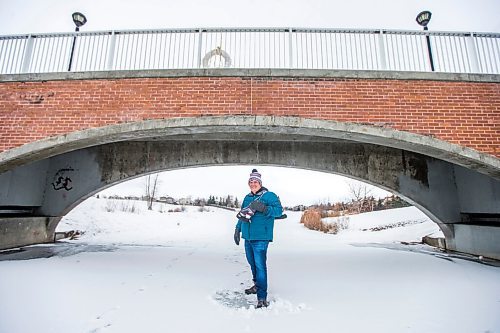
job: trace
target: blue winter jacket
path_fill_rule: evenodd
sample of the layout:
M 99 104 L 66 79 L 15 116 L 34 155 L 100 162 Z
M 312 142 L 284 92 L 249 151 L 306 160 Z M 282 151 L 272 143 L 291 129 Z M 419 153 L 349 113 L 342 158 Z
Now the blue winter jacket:
M 267 214 L 260 212 L 255 212 L 250 222 L 239 220 L 236 225 L 236 229 L 242 232 L 242 238 L 249 240 L 267 240 L 272 241 L 273 239 L 274 219 L 281 216 L 283 212 L 279 197 L 274 193 L 269 191 L 264 186 L 255 194 L 251 193 L 247 194 L 243 201 L 242 206 L 244 208 L 249 206 L 253 200 L 258 200 L 265 204 L 268 208 Z

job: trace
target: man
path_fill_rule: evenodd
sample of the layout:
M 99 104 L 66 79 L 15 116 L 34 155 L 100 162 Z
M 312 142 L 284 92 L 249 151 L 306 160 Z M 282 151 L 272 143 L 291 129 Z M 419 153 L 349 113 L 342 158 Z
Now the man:
M 248 182 L 251 192 L 244 198 L 241 211 L 237 214 L 238 220 L 235 230 L 234 239 L 236 245 L 239 245 L 240 239 L 240 232 L 245 240 L 245 251 L 246 257 L 251 269 L 254 285 L 244 291 L 247 294 L 257 294 L 257 303 L 256 308 L 267 307 L 269 304 L 267 300 L 267 249 L 269 244 L 273 239 L 274 218 L 282 217 L 283 209 L 277 195 L 262 186 L 261 174 L 255 169 L 253 169 Z

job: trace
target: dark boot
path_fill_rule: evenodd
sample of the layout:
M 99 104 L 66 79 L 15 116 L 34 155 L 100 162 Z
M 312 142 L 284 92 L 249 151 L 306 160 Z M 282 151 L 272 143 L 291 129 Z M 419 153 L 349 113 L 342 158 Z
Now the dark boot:
M 266 301 L 268 300 L 258 300 L 258 302 L 255 308 L 257 309 L 260 308 L 264 307 L 268 307 L 269 303 L 269 302 Z
M 253 285 L 253 286 L 247 289 L 245 289 L 245 294 L 249 295 L 250 294 L 255 294 L 257 293 L 257 289 L 256 285 Z

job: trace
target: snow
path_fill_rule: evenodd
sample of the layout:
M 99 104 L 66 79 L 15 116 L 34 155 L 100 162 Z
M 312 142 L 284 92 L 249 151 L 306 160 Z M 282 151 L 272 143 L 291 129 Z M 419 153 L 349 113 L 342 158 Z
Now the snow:
M 417 242 L 426 234 L 439 233 L 438 227 L 414 207 L 367 213 L 349 217 L 349 228 L 336 235 L 307 230 L 299 222 L 301 213 L 289 211 L 287 220 L 276 221 L 275 240 L 269 247 L 268 258 L 270 308 L 254 310 L 255 296 L 244 296 L 241 290 L 250 285 L 251 279 L 242 244 L 236 246 L 232 239 L 236 212 L 211 207 L 208 212 L 187 206 L 185 212 L 167 212 L 180 206 L 158 206 L 155 211 L 146 211 L 145 203 L 135 202 L 136 213 L 105 211 L 109 204 L 105 199 L 90 198 L 66 216 L 57 230 L 86 230 L 81 239 L 28 247 L 16 253 L 0 253 L 0 332 L 299 332 L 500 332 L 500 268 L 482 263 L 469 257 L 448 254 L 424 245 L 405 245 L 400 242 Z M 375 227 L 392 225 L 411 220 L 409 225 L 379 231 L 362 231 Z

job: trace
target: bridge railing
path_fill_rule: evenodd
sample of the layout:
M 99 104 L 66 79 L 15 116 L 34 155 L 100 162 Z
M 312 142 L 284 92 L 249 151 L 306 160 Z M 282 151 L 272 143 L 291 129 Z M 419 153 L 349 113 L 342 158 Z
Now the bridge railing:
M 179 29 L 52 33 L 6 36 L 0 36 L 0 74 L 88 71 L 180 69 L 221 68 L 257 68 L 359 70 L 424 71 L 431 71 L 429 50 L 425 38 L 429 38 L 435 71 L 440 72 L 500 74 L 500 33 L 439 32 L 419 31 L 340 29 L 260 28 L 229 28 L 225 29 L 209 28 L 203 29 Z

